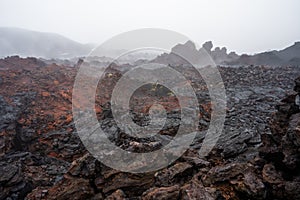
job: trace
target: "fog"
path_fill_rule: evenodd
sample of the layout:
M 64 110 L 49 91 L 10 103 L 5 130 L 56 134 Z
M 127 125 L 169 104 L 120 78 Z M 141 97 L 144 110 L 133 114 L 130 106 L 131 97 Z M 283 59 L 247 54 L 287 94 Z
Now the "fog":
M 108 1 L 92 0 L 81 1 L 77 0 L 62 1 L 56 0 L 29 0 L 25 1 L 17 0 L 0 0 L 0 26 L 18 27 L 37 31 L 58 33 L 82 43 L 95 43 L 99 44 L 117 34 L 139 28 L 161 28 L 173 30 L 185 35 L 200 44 L 206 41 L 210 40 L 214 42 L 215 46 L 225 46 L 231 51 L 235 51 L 238 53 L 251 53 L 264 51 L 274 49 L 281 49 L 290 45 L 300 40 L 300 14 L 299 9 L 300 5 L 300 1 L 296 0 L 208 0 L 201 1 L 197 0 L 182 1 L 166 0 L 161 1 L 157 0 L 146 1 L 136 0 L 120 1 L 112 0 Z

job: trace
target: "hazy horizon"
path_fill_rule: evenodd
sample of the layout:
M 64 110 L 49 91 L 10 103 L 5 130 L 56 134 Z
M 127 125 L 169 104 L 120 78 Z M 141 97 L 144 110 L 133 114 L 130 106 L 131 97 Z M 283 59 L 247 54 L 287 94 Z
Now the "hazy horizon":
M 300 2 L 296 0 L 289 0 L 285 1 L 275 0 L 267 0 L 263 1 L 255 0 L 239 1 L 235 0 L 223 1 L 219 0 L 205 1 L 176 2 L 172 1 L 146 1 L 131 0 L 130 2 L 104 1 L 69 1 L 47 0 L 43 1 L 35 0 L 22 1 L 12 0 L 2 0 L 0 3 L 0 27 L 16 27 L 35 31 L 56 33 L 81 43 L 93 43 L 100 44 L 113 36 L 123 32 L 141 28 L 161 28 L 173 30 L 185 35 L 200 45 L 206 41 L 213 41 L 214 46 L 227 47 L 228 51 L 234 51 L 239 54 L 246 53 L 251 54 L 271 50 L 278 50 L 289 46 L 300 40 L 300 25 L 298 21 L 300 14 L 297 9 L 300 7 Z

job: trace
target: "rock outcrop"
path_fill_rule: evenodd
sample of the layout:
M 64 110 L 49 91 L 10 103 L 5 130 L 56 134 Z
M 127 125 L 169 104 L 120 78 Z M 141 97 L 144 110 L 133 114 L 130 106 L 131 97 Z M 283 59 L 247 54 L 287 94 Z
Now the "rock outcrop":
M 270 196 L 275 199 L 285 198 L 290 199 L 299 199 L 300 181 L 300 134 L 299 130 L 300 128 L 299 91 L 300 83 L 299 84 L 300 77 L 295 80 L 295 85 L 294 89 L 295 93 L 288 96 L 277 107 L 278 111 L 273 118 L 272 129 L 272 135 L 264 135 L 263 138 L 264 145 L 261 149 L 260 154 L 267 161 L 262 170 L 263 179 L 271 190 Z
M 282 50 L 276 51 L 277 50 L 259 53 L 252 55 L 245 54 L 239 55 L 234 52 L 227 53 L 226 47 L 217 47 L 213 50 L 213 45 L 211 41 L 205 42 L 200 49 L 196 48 L 194 42 L 188 41 L 184 44 L 179 44 L 173 47 L 170 54 L 164 53 L 152 61 L 155 62 L 166 64 L 178 65 L 183 64 L 187 64 L 186 60 L 182 59 L 181 55 L 193 63 L 189 64 L 201 63 L 201 60 L 205 60 L 207 56 L 203 55 L 203 50 L 212 58 L 216 65 L 235 66 L 262 65 L 273 66 L 300 66 L 300 42 L 295 42 L 295 44 L 289 47 Z
M 212 51 L 213 45 L 211 41 L 204 43 L 200 49 L 197 49 L 195 45 L 192 41 L 188 41 L 184 44 L 179 44 L 173 47 L 170 54 L 165 53 L 159 56 L 152 61 L 153 62 L 165 64 L 177 65 L 186 64 L 197 64 L 201 63 L 206 62 L 206 59 L 211 59 L 218 65 L 231 62 L 232 62 L 240 57 L 234 52 L 227 53 L 227 49 L 225 47 L 221 48 L 217 47 L 213 50 Z

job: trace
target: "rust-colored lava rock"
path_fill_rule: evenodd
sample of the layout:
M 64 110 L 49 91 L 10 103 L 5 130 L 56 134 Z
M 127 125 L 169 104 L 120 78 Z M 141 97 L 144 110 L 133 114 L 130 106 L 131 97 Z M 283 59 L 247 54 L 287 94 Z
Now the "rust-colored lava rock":
M 0 199 L 146 199 L 204 199 L 299 199 L 300 183 L 299 147 L 300 143 L 300 112 L 299 108 L 300 84 L 300 71 L 298 67 L 247 66 L 243 67 L 219 67 L 226 89 L 227 99 L 226 119 L 223 132 L 213 150 L 204 158 L 200 157 L 198 152 L 201 146 L 210 122 L 211 103 L 205 83 L 191 68 L 178 68 L 188 79 L 184 84 L 191 83 L 199 100 L 199 132 L 188 150 L 177 160 L 166 168 L 153 172 L 138 174 L 123 172 L 107 167 L 97 160 L 86 150 L 77 134 L 72 117 L 72 91 L 75 78 L 80 64 L 66 65 L 45 62 L 35 58 L 22 58 L 14 56 L 0 59 Z M 128 136 L 116 126 L 110 108 L 111 91 L 123 73 L 121 65 L 106 71 L 97 91 L 95 106 L 98 119 L 110 140 L 123 149 L 135 152 L 146 152 L 158 149 L 165 143 L 158 141 L 142 141 Z M 159 134 L 162 141 L 170 142 L 181 122 L 178 100 L 175 95 L 162 86 L 149 84 L 139 89 L 130 100 L 133 119 L 139 125 L 147 125 L 147 115 L 153 102 L 159 102 L 166 109 L 169 119 Z M 79 107 L 78 102 L 73 102 L 75 107 Z

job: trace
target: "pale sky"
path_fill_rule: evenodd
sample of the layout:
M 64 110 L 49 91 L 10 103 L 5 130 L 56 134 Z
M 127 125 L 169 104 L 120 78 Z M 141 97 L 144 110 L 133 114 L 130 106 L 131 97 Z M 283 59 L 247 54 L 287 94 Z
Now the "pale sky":
M 141 28 L 161 28 L 173 30 L 185 35 L 199 44 L 209 40 L 213 41 L 214 46 L 226 46 L 229 51 L 235 51 L 238 53 L 252 53 L 275 49 L 281 49 L 293 44 L 296 41 L 300 41 L 300 0 L 294 0 L 184 0 L 108 0 L 64 0 L 0 0 L 0 26 L 18 27 L 37 31 L 58 33 L 76 41 L 83 43 L 95 43 L 99 44 L 113 36 L 123 32 Z

